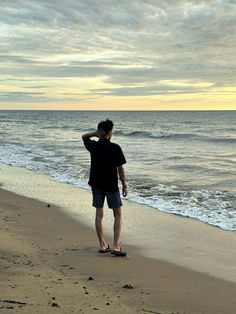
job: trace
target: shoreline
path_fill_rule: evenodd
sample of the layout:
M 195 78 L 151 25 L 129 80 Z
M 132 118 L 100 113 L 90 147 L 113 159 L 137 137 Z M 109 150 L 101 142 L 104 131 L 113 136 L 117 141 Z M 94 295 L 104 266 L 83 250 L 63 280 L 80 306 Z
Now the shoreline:
M 142 256 L 171 263 L 191 270 L 207 274 L 236 283 L 236 274 L 235 269 L 236 251 L 232 248 L 236 247 L 236 233 L 210 226 L 194 219 L 187 218 L 158 211 L 147 206 L 131 202 L 127 200 L 123 200 L 124 205 L 123 212 L 123 224 L 121 237 L 122 245 L 130 245 L 135 248 L 134 253 L 136 252 Z M 68 184 L 53 181 L 50 177 L 40 174 L 38 174 L 26 169 L 0 164 L 1 182 L 4 189 L 29 198 L 36 199 L 44 203 L 49 203 L 59 208 L 67 215 L 77 222 L 88 227 L 94 232 L 94 210 L 91 206 L 91 192 Z M 112 211 L 105 207 L 104 224 L 105 234 L 111 237 L 113 233 L 113 216 Z
M 110 257 L 109 255 L 98 255 L 97 250 L 97 241 L 95 231 L 69 217 L 61 209 L 34 199 L 18 195 L 0 188 L 0 212 L 2 217 L 0 230 L 2 242 L 1 249 L 1 293 L 0 310 L 15 313 L 52 313 L 56 311 L 60 313 L 92 313 L 97 310 L 103 313 L 132 313 L 192 313 L 224 313 L 231 314 L 235 313 L 235 304 L 236 284 L 202 273 L 193 271 L 168 262 L 144 257 L 139 254 L 136 247 L 127 246 L 128 253 L 131 257 L 127 259 Z M 126 289 L 122 287 L 126 284 L 131 284 L 135 289 Z M 95 280 L 88 280 L 90 276 Z M 12 303 L 6 301 L 16 301 Z

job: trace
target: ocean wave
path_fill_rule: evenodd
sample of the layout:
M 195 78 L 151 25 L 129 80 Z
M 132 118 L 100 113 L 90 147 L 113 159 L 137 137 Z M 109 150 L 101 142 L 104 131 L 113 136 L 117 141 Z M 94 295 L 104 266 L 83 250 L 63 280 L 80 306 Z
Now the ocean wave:
M 19 146 L 12 144 L 7 144 L 1 147 L 0 148 L 1 152 L 0 157 L 0 162 L 12 166 L 17 167 L 21 167 L 33 171 L 37 173 L 44 174 L 50 177 L 56 182 L 61 182 L 88 189 L 87 179 L 89 172 L 87 168 L 72 164 L 68 161 L 71 159 L 64 156 L 59 155 L 54 151 L 47 148 L 45 149 L 31 145 L 23 145 Z
M 74 129 L 77 131 L 90 132 L 94 132 L 95 130 L 95 128 L 89 128 L 83 129 L 79 127 Z
M 132 131 L 116 130 L 118 131 L 114 131 L 113 134 L 116 135 L 121 136 L 119 135 L 124 136 L 131 136 L 142 137 L 146 137 L 150 136 L 150 132 L 142 131 Z
M 203 173 L 207 173 L 205 172 L 209 171 L 209 167 L 200 166 L 192 164 L 174 164 L 176 165 L 172 165 L 168 167 L 169 170 L 173 170 L 172 169 L 176 170 L 180 170 L 184 172 L 199 173 L 197 172 Z
M 223 138 L 206 138 L 205 140 L 208 142 L 214 143 L 225 144 L 236 144 L 236 138 L 225 137 Z
M 129 131 L 119 130 L 112 133 L 115 135 L 127 137 L 138 137 L 158 139 L 169 140 L 191 140 L 209 142 L 213 143 L 226 144 L 235 144 L 236 142 L 236 138 L 226 137 L 209 137 L 205 135 L 190 133 L 169 133 L 163 134 L 158 132 L 140 131 Z
M 132 137 L 144 137 L 148 138 L 167 139 L 181 139 L 179 140 L 186 139 L 191 139 L 204 137 L 194 134 L 186 134 L 178 133 L 166 134 L 162 134 L 157 132 L 139 131 L 127 131 L 120 130 L 112 132 L 114 135 Z
M 160 184 L 157 186 L 149 187 L 147 193 L 142 187 L 131 189 L 129 200 L 155 208 L 161 211 L 185 217 L 196 219 L 213 226 L 221 228 L 225 230 L 236 231 L 236 197 L 234 194 L 227 191 L 209 190 L 204 189 L 196 190 L 183 190 L 176 186 Z

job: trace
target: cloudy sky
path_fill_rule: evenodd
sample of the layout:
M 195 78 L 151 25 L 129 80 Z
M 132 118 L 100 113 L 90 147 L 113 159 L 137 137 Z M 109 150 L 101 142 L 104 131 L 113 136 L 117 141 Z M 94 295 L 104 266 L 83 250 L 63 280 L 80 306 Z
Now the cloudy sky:
M 0 0 L 0 109 L 151 109 L 155 110 L 198 109 L 236 109 L 236 0 L 201 1 L 171 0 L 37 0 Z

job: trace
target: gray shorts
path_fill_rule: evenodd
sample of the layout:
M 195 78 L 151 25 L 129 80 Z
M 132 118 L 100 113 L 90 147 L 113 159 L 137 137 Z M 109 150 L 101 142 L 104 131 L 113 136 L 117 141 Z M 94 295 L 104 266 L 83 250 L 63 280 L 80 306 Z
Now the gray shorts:
M 93 188 L 92 191 L 93 197 L 93 201 L 92 205 L 97 208 L 103 208 L 104 204 L 105 197 L 106 197 L 108 206 L 109 208 L 114 209 L 121 207 L 124 204 L 122 204 L 119 191 L 115 192 L 106 192 L 96 189 Z

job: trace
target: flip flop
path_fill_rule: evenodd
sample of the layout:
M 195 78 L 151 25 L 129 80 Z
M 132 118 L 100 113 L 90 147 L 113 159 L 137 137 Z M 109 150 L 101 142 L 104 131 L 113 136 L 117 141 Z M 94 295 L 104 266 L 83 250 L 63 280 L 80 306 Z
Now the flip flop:
M 119 251 L 115 250 L 112 250 L 110 253 L 111 256 L 118 257 L 126 257 L 127 255 L 127 253 L 123 251 L 122 250 L 121 248 Z
M 108 245 L 106 249 L 101 249 L 100 248 L 99 253 L 103 254 L 106 253 L 111 252 L 110 246 Z

